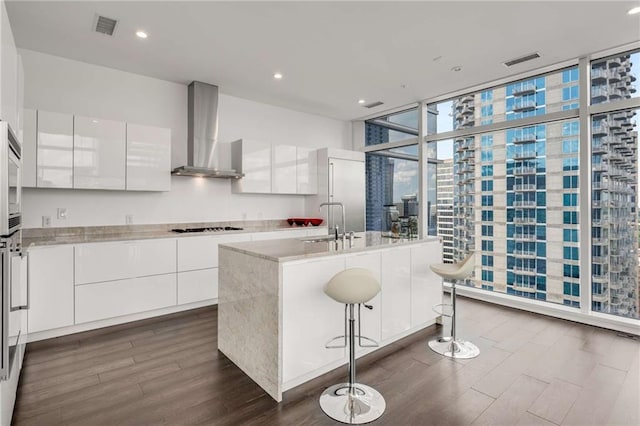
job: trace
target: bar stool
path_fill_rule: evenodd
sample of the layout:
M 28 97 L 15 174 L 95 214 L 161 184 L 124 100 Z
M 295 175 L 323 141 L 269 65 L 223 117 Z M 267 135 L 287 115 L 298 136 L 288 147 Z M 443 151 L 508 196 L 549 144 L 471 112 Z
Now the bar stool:
M 479 348 L 471 342 L 457 339 L 456 334 L 456 281 L 468 278 L 472 273 L 475 265 L 474 260 L 474 253 L 471 251 L 463 261 L 455 264 L 433 264 L 429 266 L 435 273 L 445 279 L 451 280 L 452 284 L 451 289 L 451 305 L 452 311 L 451 336 L 432 340 L 428 342 L 429 347 L 434 351 L 445 356 L 458 359 L 468 359 L 477 357 L 480 352 Z M 444 305 L 437 305 L 433 308 L 437 313 L 441 313 L 434 309 L 438 306 L 446 306 Z
M 342 348 L 349 347 L 349 381 L 331 386 L 324 391 L 320 398 L 320 405 L 325 414 L 337 421 L 349 424 L 358 424 L 367 423 L 377 419 L 382 415 L 386 407 L 386 402 L 380 393 L 371 387 L 356 382 L 356 369 L 355 352 L 356 336 L 360 347 L 377 347 L 378 343 L 371 339 L 361 335 L 360 319 L 361 306 L 378 294 L 380 290 L 380 284 L 369 270 L 361 268 L 351 268 L 338 273 L 325 285 L 324 292 L 335 301 L 345 304 L 345 334 L 331 339 L 325 346 L 329 348 Z M 355 332 L 355 305 L 358 305 L 358 333 Z M 331 343 L 339 340 L 344 340 L 344 344 L 336 345 Z M 364 305 L 369 310 L 372 306 Z

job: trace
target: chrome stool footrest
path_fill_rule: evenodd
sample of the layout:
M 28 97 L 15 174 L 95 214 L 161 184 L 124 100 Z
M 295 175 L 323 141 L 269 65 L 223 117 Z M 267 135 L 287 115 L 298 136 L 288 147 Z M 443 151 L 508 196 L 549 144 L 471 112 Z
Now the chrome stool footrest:
M 437 304 L 432 307 L 433 312 L 442 316 L 448 317 L 452 317 L 453 315 L 453 306 L 452 304 L 444 303 L 440 303 L 442 304 Z M 451 309 L 451 313 L 447 312 L 445 312 L 445 309 Z
M 349 335 L 341 335 L 335 337 L 331 339 L 325 344 L 325 348 L 330 349 L 338 348 L 342 349 L 348 347 L 347 339 Z M 379 344 L 380 343 L 369 337 L 358 335 L 353 336 L 358 340 L 358 346 L 365 348 L 370 347 L 379 347 Z M 331 343 L 343 339 L 344 343 L 340 345 L 332 345 Z M 372 343 L 369 344 L 364 344 L 363 341 L 364 340 Z

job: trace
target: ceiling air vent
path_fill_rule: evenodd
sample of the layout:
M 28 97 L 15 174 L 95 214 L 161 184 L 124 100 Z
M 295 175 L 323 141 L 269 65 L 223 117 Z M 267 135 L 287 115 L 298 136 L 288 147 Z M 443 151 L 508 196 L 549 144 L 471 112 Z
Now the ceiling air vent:
M 503 64 L 507 67 L 509 67 L 525 62 L 535 59 L 539 58 L 542 56 L 537 52 L 533 52 L 535 53 L 530 54 L 504 62 Z
M 365 105 L 362 105 L 366 108 L 373 108 L 384 104 L 380 101 L 376 101 Z
M 95 30 L 96 32 L 112 36 L 114 32 L 118 21 L 113 19 L 98 15 L 96 21 Z

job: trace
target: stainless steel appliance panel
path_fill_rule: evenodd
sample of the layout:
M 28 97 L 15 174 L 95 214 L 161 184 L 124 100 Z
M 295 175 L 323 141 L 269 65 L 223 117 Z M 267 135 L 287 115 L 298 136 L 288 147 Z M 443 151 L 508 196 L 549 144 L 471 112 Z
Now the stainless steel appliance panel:
M 8 236 L 21 227 L 21 146 L 7 122 L 0 122 L 0 236 Z
M 333 158 L 329 158 L 329 202 L 342 202 L 345 208 L 346 219 L 346 232 L 365 232 L 365 162 L 359 161 Z M 328 225 L 330 231 L 337 224 L 341 227 L 341 214 L 340 207 L 336 206 L 329 206 Z
M 9 378 L 9 374 L 15 361 L 22 359 L 26 342 L 27 322 L 26 316 L 29 305 L 29 297 L 26 262 L 21 249 L 21 231 L 17 231 L 9 237 L 0 239 L 0 248 L 2 287 L 2 348 L 0 356 L 0 379 L 4 380 Z

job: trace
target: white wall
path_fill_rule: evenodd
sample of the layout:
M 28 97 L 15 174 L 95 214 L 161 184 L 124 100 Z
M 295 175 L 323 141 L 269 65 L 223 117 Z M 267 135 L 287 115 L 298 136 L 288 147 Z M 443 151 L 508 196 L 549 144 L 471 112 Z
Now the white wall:
M 293 196 L 232 194 L 229 180 L 174 177 L 172 181 L 172 191 L 167 193 L 138 193 L 119 191 L 66 190 L 25 188 L 23 192 L 24 227 L 41 227 L 43 215 L 52 216 L 52 226 L 80 226 L 125 224 L 125 215 L 133 214 L 135 223 L 154 223 L 246 219 L 277 219 L 304 214 L 304 196 Z M 172 128 L 172 167 L 186 165 L 187 86 L 27 50 L 20 49 L 24 64 L 25 76 L 25 107 L 30 108 L 92 116 Z M 221 94 L 219 115 L 220 119 L 219 138 L 220 144 L 242 138 L 249 138 L 301 146 L 351 149 L 351 124 L 346 122 L 308 114 Z M 58 207 L 68 208 L 67 220 L 58 220 L 55 213 Z

